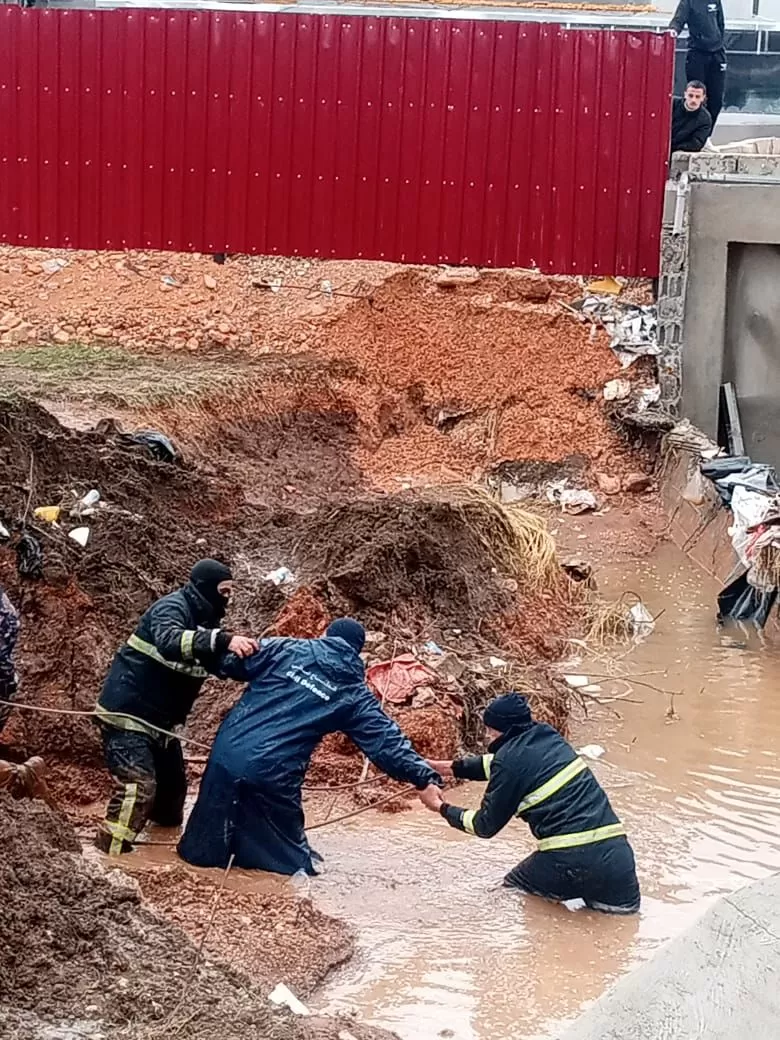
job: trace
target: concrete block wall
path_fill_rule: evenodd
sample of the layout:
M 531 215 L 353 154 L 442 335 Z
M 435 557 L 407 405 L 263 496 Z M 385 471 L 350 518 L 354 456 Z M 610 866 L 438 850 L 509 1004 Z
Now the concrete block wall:
M 672 412 L 689 411 L 683 401 L 686 389 L 683 384 L 683 356 L 691 347 L 692 330 L 686 328 L 686 322 L 690 268 L 692 198 L 699 191 L 711 189 L 710 183 L 695 181 L 697 177 L 733 176 L 780 178 L 780 155 L 733 154 L 702 152 L 697 154 L 678 153 L 672 159 L 664 209 L 658 301 L 658 336 L 661 353 L 658 359 L 659 379 L 663 404 Z M 744 238 L 734 220 L 749 188 L 738 184 L 714 181 L 723 199 L 727 192 L 738 205 L 729 208 L 730 222 L 724 219 L 725 251 L 728 241 L 780 241 L 770 228 L 780 217 L 780 206 L 767 206 L 765 198 L 757 196 L 753 213 L 745 211 Z M 675 215 L 678 209 L 678 192 L 684 172 L 691 177 L 684 194 L 681 227 L 674 231 Z M 689 414 L 692 420 L 712 435 L 714 431 L 713 422 L 706 421 L 709 416 Z M 756 229 L 746 226 L 758 217 L 766 222 L 767 238 L 757 236 Z M 723 349 L 717 342 L 710 344 L 711 349 Z M 725 300 L 717 302 L 720 309 L 725 311 Z M 701 281 L 703 274 L 695 271 Z

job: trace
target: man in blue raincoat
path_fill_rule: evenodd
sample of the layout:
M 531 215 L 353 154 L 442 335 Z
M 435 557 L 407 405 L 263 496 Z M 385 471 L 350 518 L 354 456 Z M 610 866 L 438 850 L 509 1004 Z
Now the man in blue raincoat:
M 305 834 L 301 789 L 312 753 L 326 733 L 345 732 L 376 766 L 395 779 L 414 784 L 421 792 L 441 782 L 439 775 L 417 754 L 397 725 L 387 717 L 365 682 L 365 669 L 360 656 L 366 637 L 362 625 L 346 617 L 333 622 L 322 639 L 306 640 L 283 638 L 265 640 L 256 654 L 242 659 L 233 654 L 226 655 L 219 674 L 249 683 L 241 698 L 222 723 L 215 739 L 198 797 L 178 847 L 181 857 L 195 866 L 226 867 L 232 854 L 236 866 L 291 875 L 301 870 L 315 875 L 311 850 Z

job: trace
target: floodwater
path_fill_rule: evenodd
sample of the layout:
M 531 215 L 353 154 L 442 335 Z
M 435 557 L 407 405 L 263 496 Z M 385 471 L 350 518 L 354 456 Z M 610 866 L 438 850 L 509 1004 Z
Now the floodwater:
M 596 706 L 574 728 L 574 744 L 600 743 L 608 752 L 594 767 L 631 835 L 643 890 L 643 909 L 636 918 L 615 918 L 549 905 L 499 887 L 504 873 L 533 848 L 526 827 L 517 821 L 489 843 L 455 833 L 437 816 L 422 809 L 399 815 L 364 814 L 351 822 L 311 834 L 326 861 L 326 874 L 311 883 L 311 895 L 321 908 L 349 921 L 358 935 L 358 954 L 325 985 L 312 1004 L 318 1010 L 356 1012 L 363 1020 L 395 1030 L 404 1040 L 540 1040 L 557 1036 L 564 1025 L 617 978 L 691 923 L 719 896 L 780 869 L 780 655 L 771 649 L 745 645 L 719 632 L 714 623 L 716 586 L 671 545 L 663 545 L 653 557 L 632 566 L 631 574 L 605 569 L 598 574 L 602 592 L 618 594 L 628 587 L 639 593 L 654 614 L 664 611 L 651 638 L 615 663 L 599 657 L 576 666 L 602 688 L 601 698 L 627 693 L 632 701 Z M 600 678 L 609 671 L 680 692 L 673 702 L 677 718 L 668 718 L 669 698 L 651 689 Z M 456 789 L 454 802 L 477 805 L 481 789 L 473 785 Z

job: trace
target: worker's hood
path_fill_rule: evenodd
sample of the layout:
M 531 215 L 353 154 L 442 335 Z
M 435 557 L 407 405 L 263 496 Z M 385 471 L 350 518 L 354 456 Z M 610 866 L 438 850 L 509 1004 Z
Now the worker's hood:
M 343 639 L 336 637 L 326 637 L 309 641 L 309 646 L 318 666 L 326 676 L 335 682 L 346 684 L 361 683 L 365 681 L 365 667 L 361 658 L 354 648 Z

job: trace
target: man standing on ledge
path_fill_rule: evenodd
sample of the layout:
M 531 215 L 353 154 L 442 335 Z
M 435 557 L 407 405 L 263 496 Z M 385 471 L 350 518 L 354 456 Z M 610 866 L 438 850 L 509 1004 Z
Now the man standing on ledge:
M 700 152 L 711 135 L 712 120 L 705 106 L 706 100 L 706 89 L 702 82 L 694 80 L 688 83 L 683 98 L 674 98 L 672 112 L 671 152 Z
M 640 897 L 633 853 L 621 824 L 596 778 L 575 751 L 551 726 L 533 721 L 526 698 L 510 692 L 489 703 L 483 717 L 490 743 L 488 754 L 471 756 L 451 762 L 431 761 L 430 766 L 443 777 L 489 782 L 478 810 L 466 810 L 447 803 L 437 788 L 428 788 L 419 795 L 426 807 L 441 814 L 450 826 L 481 838 L 492 838 L 516 815 L 527 822 L 538 843 L 537 851 L 517 865 L 505 878 L 504 884 L 559 903 L 580 899 L 590 908 L 608 913 L 629 914 L 639 911 Z
M 687 24 L 689 39 L 686 60 L 686 77 L 688 81 L 699 80 L 705 85 L 707 97 L 707 107 L 712 120 L 713 131 L 723 104 L 726 71 L 727 67 L 725 45 L 725 21 L 721 0 L 681 0 L 669 25 L 672 32 L 676 37 Z
M 233 588 L 231 569 L 216 560 L 204 559 L 193 567 L 188 584 L 156 601 L 142 617 L 136 629 L 115 656 L 96 709 L 102 735 L 105 760 L 116 786 L 96 839 L 96 846 L 111 855 L 132 851 L 133 842 L 148 820 L 169 827 L 181 825 L 187 786 L 181 744 L 169 731 L 184 724 L 208 674 L 215 673 L 223 655 L 229 651 L 242 658 L 258 648 L 254 639 L 230 634 L 220 628 Z

